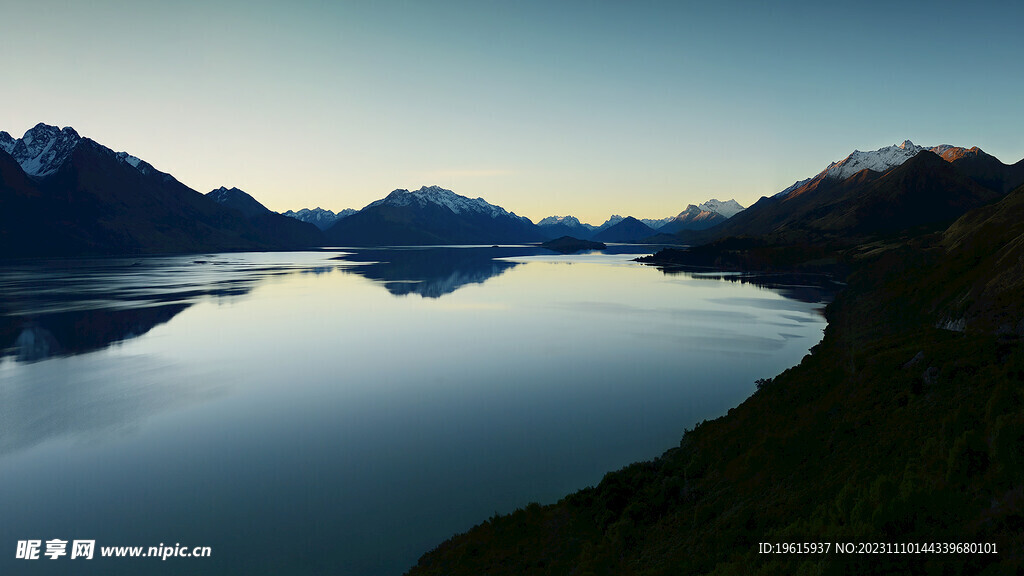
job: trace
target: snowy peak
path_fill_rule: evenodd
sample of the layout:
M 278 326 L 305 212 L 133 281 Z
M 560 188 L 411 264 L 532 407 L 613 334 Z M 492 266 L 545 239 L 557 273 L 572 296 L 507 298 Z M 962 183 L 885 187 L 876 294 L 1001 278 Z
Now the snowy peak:
M 356 210 L 348 208 L 336 213 L 331 210 L 324 209 L 318 206 L 314 209 L 303 208 L 296 212 L 291 210 L 286 211 L 283 215 L 289 217 L 312 224 L 321 230 L 325 230 L 331 226 L 339 220 L 356 213 Z
M 70 156 L 76 145 L 80 142 L 81 138 L 73 128 L 67 127 L 62 129 L 57 127 L 40 123 L 28 130 L 22 138 L 15 140 L 5 132 L 0 138 L 0 144 L 19 164 L 27 174 L 37 177 L 42 177 L 56 172 Z
M 884 172 L 900 165 L 925 150 L 935 153 L 948 162 L 952 162 L 966 156 L 977 156 L 985 153 L 976 147 L 968 149 L 947 144 L 928 147 L 915 144 L 910 140 L 905 140 L 901 144 L 888 146 L 872 151 L 864 151 L 856 150 L 841 161 L 833 162 L 815 177 L 802 180 L 774 195 L 774 197 L 784 197 L 814 180 L 831 179 L 844 180 L 865 169 L 869 169 L 878 172 Z
M 598 228 L 598 230 L 604 230 L 619 223 L 624 220 L 625 217 L 617 214 L 613 214 L 601 225 Z
M 120 161 L 128 164 L 138 169 L 140 164 L 142 160 L 125 152 L 117 152 L 116 156 Z
M 867 152 L 856 150 L 844 159 L 830 164 L 821 172 L 813 177 L 800 181 L 772 196 L 780 199 L 790 197 L 794 194 L 799 194 L 807 188 L 817 186 L 826 180 L 844 180 L 865 169 L 881 173 L 901 165 L 923 151 L 928 151 L 940 156 L 943 160 L 952 163 L 965 158 L 980 159 L 986 162 L 1002 165 L 998 159 L 987 154 L 977 147 L 966 148 L 945 144 L 930 147 L 917 145 L 910 140 L 906 140 L 898 145 L 893 145 Z M 971 177 L 985 186 L 1000 188 L 1003 184 L 985 180 L 988 176 L 977 176 Z M 998 182 L 1004 182 L 997 177 Z
M 656 219 L 645 218 L 639 220 L 648 226 L 655 230 L 674 220 L 674 216 L 667 217 Z
M 787 196 L 791 192 L 809 183 L 814 178 L 805 178 L 807 179 L 800 180 L 796 182 L 792 185 L 777 193 L 772 196 L 778 198 Z
M 711 218 L 714 216 L 715 211 L 704 208 L 703 205 L 697 205 L 689 204 L 686 209 L 678 214 L 673 220 L 701 220 Z
M 843 180 L 865 169 L 869 169 L 878 172 L 883 172 L 900 165 L 926 148 L 913 144 L 909 139 L 900 144 L 884 147 L 874 151 L 864 152 L 857 150 L 841 161 L 831 163 L 823 173 L 824 177 Z
M 697 206 L 702 211 L 719 213 L 726 218 L 730 218 L 745 208 L 733 199 L 726 201 L 721 201 L 717 199 L 711 199 Z
M 53 174 L 70 158 L 73 151 L 84 139 L 71 127 L 62 128 L 40 123 L 27 131 L 21 139 L 14 139 L 6 132 L 0 132 L 0 147 L 14 158 L 28 175 L 40 178 Z M 119 152 L 115 154 L 119 161 L 129 165 L 146 175 L 156 170 L 153 167 L 140 159 L 125 152 Z M 98 144 L 92 143 L 105 149 Z
M 554 215 L 556 216 L 550 216 L 542 219 L 536 224 L 539 226 L 551 226 L 561 224 L 572 226 L 585 226 L 575 217 L 570 215 L 560 216 Z
M 14 145 L 15 147 L 17 141 L 10 136 L 10 134 L 5 131 L 0 131 L 0 150 L 2 150 L 9 154 L 13 151 Z
M 403 206 L 418 206 L 423 207 L 431 204 L 447 208 L 457 215 L 468 214 L 483 214 L 492 218 L 507 217 L 523 219 L 499 206 L 490 204 L 481 198 L 472 199 L 457 194 L 449 190 L 436 186 L 425 186 L 415 191 L 411 191 L 404 189 L 396 189 L 383 199 L 371 203 L 366 208 L 382 205 Z

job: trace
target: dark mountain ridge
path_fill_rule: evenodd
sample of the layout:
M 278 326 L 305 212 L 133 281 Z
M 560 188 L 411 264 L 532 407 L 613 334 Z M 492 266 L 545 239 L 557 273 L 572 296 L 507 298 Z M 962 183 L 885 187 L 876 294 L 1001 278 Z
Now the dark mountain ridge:
M 597 242 L 629 243 L 641 241 L 656 234 L 656 231 L 637 219 L 630 216 L 611 226 L 592 235 L 590 239 Z
M 306 248 L 324 245 L 323 233 L 315 225 L 282 215 L 268 209 L 249 194 L 237 188 L 222 188 L 206 193 L 208 197 L 223 206 L 237 211 L 247 218 L 256 228 L 283 246 L 291 248 Z
M 0 257 L 59 256 L 280 249 L 308 246 L 305 238 L 278 237 L 279 231 L 265 229 L 236 211 L 227 209 L 139 159 L 122 152 L 118 154 L 90 139 L 79 137 L 70 127 L 62 130 L 40 124 L 16 142 L 7 136 L 0 155 Z M 8 147 L 21 156 L 21 161 L 5 151 Z

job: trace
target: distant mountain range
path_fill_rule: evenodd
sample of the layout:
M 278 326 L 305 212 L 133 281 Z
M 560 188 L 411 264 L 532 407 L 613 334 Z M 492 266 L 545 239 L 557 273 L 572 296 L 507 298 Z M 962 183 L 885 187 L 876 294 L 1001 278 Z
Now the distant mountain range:
M 328 245 L 341 246 L 532 243 L 566 236 L 602 242 L 625 243 L 652 241 L 699 243 L 735 235 L 806 241 L 856 238 L 948 222 L 972 208 L 991 202 L 1024 182 L 1024 161 L 1009 166 L 979 149 L 944 145 L 924 148 L 909 141 L 868 152 L 856 151 L 821 171 L 746 209 L 733 200 L 690 205 L 675 217 L 643 220 L 615 215 L 599 226 L 583 223 L 573 216 L 551 216 L 536 223 L 480 198 L 472 199 L 436 186 L 397 190 L 359 210 L 347 209 L 337 213 L 319 208 L 277 214 L 240 189 L 222 187 L 203 196 L 135 155 L 114 151 L 80 135 L 73 129 L 39 124 L 17 139 L 0 131 L 0 257 L 22 256 L 290 249 Z
M 331 227 L 339 220 L 356 213 L 357 210 L 349 208 L 343 210 L 337 213 L 318 207 L 313 209 L 303 208 L 296 212 L 291 210 L 285 211 L 282 215 L 315 225 L 319 229 L 323 231 Z
M 590 239 L 607 242 L 639 242 L 660 234 L 674 234 L 682 230 L 695 230 L 708 228 L 725 221 L 745 208 L 734 200 L 722 201 L 712 199 L 699 205 L 690 205 L 676 216 L 659 219 L 642 219 L 628 218 L 618 215 L 613 215 L 599 227 L 583 223 L 573 216 L 551 216 L 543 219 L 537 224 L 548 236 L 558 237 L 567 235 L 582 239 Z M 631 221 L 607 235 L 605 231 L 618 225 L 627 219 Z M 638 222 L 645 227 L 638 226 Z

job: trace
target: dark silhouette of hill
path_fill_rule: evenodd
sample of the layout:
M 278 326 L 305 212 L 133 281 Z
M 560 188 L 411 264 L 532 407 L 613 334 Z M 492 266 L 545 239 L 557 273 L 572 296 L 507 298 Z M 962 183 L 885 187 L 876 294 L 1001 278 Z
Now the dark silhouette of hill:
M 654 235 L 657 232 L 642 222 L 633 217 L 626 217 L 621 221 L 609 227 L 594 234 L 590 239 L 599 242 L 612 242 L 623 243 L 638 242 Z
M 585 250 L 602 250 L 608 247 L 604 243 L 581 239 L 570 236 L 563 236 L 540 244 L 541 247 L 565 254 L 569 254 Z
M 206 196 L 223 206 L 237 211 L 247 218 L 258 231 L 283 247 L 290 248 L 306 248 L 324 245 L 323 233 L 315 225 L 297 220 L 269 210 L 249 194 L 237 188 L 222 188 L 209 192 Z

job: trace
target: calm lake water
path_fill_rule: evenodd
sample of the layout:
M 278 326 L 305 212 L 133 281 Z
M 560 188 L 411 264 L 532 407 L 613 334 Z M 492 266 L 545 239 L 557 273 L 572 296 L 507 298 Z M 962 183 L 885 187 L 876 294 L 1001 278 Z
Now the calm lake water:
M 605 473 L 676 446 L 685 428 L 724 413 L 754 391 L 754 381 L 794 365 L 822 337 L 824 298 L 816 289 L 774 287 L 660 271 L 629 261 L 649 248 L 618 247 L 619 254 L 555 255 L 538 247 L 456 248 L 234 254 L 15 263 L 0 269 L 0 574 L 401 574 L 430 548 L 496 513 L 508 513 L 533 501 L 547 503 L 599 481 Z M 16 560 L 16 543 L 30 539 L 47 540 L 96 540 L 96 559 L 59 559 Z M 176 545 L 212 547 L 210 558 L 99 558 L 100 547 Z

